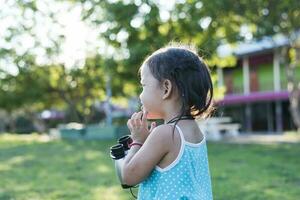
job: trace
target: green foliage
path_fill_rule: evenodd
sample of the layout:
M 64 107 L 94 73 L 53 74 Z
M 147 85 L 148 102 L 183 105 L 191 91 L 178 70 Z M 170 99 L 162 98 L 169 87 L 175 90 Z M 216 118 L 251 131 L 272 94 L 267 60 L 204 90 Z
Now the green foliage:
M 33 107 L 37 107 L 37 109 L 43 108 L 38 103 L 45 102 L 42 104 L 47 105 L 50 99 L 48 95 L 46 97 L 49 80 L 48 81 L 49 75 L 48 68 L 39 67 L 33 64 L 31 56 L 29 60 L 26 60 L 26 57 L 23 57 L 23 62 L 25 63 L 25 67 L 19 67 L 18 70 L 19 71 L 17 76 L 9 74 L 5 74 L 4 78 L 0 79 L 1 84 L 0 85 L 0 108 L 4 109 L 10 112 L 12 110 L 26 106 Z M 56 101 L 52 101 L 53 104 Z
M 288 36 L 300 27 L 299 20 L 300 6 L 297 0 L 276 1 L 272 0 L 255 0 L 250 3 L 246 0 L 237 1 L 227 0 L 210 1 L 186 0 L 183 4 L 177 1 L 172 9 L 167 10 L 161 7 L 157 1 L 148 0 L 134 1 L 105 1 L 83 0 L 79 1 L 70 1 L 77 5 L 81 5 L 83 10 L 82 17 L 85 23 L 91 24 L 96 28 L 101 30 L 99 37 L 104 39 L 109 46 L 115 48 L 116 52 L 110 59 L 96 54 L 86 59 L 85 67 L 68 70 L 62 65 L 39 66 L 36 62 L 34 50 L 44 51 L 47 56 L 52 59 L 61 53 L 61 44 L 65 37 L 59 33 L 49 33 L 51 37 L 48 45 L 43 45 L 34 29 L 38 18 L 42 16 L 48 21 L 59 26 L 56 14 L 49 10 L 46 12 L 40 9 L 37 1 L 14 1 L 12 8 L 16 9 L 17 26 L 7 28 L 4 40 L 11 45 L 22 34 L 34 39 L 33 48 L 26 49 L 22 53 L 17 47 L 7 48 L 0 48 L 0 59 L 9 60 L 18 67 L 19 72 L 17 76 L 8 74 L 4 71 L 0 71 L 0 108 L 10 111 L 26 107 L 36 111 L 54 106 L 59 107 L 67 107 L 74 112 L 75 121 L 88 122 L 92 114 L 91 105 L 97 100 L 103 100 L 105 96 L 105 83 L 109 74 L 112 78 L 112 93 L 115 98 L 122 97 L 135 96 L 140 92 L 138 87 L 139 81 L 137 75 L 138 69 L 147 55 L 172 41 L 179 41 L 195 45 L 199 50 L 199 54 L 205 58 L 210 66 L 236 66 L 236 61 L 233 57 L 223 58 L 218 57 L 215 50 L 220 44 L 231 43 L 243 40 L 247 37 L 240 34 L 242 26 L 247 27 L 254 37 L 283 33 Z M 33 13 L 32 17 L 25 17 L 27 13 Z M 215 91 L 225 91 L 221 89 Z
M 101 199 L 106 200 L 127 200 L 132 199 L 130 192 L 121 188 L 116 177 L 112 161 L 109 155 L 109 147 L 113 145 L 114 141 L 54 141 L 46 142 L 42 137 L 37 135 L 19 136 L 4 134 L 0 136 L 0 186 L 1 190 L 0 199 L 20 199 L 27 200 L 31 199 L 58 200 L 80 199 L 85 200 Z M 214 198 L 215 200 L 236 199 L 254 200 L 273 199 L 291 200 L 297 199 L 300 194 L 299 189 L 299 157 L 300 149 L 299 145 L 294 144 L 252 145 L 245 145 L 214 143 L 208 143 L 208 151 Z
M 129 58 L 121 61 L 121 65 L 125 67 L 127 72 L 122 75 L 123 78 L 132 83 L 137 84 L 136 73 L 144 58 L 155 50 L 167 44 L 171 41 L 179 41 L 196 45 L 198 47 L 200 55 L 207 59 L 210 66 L 235 66 L 236 60 L 232 57 L 224 58 L 220 58 L 216 55 L 215 50 L 220 44 L 227 43 L 235 43 L 238 41 L 244 40 L 246 36 L 240 34 L 242 26 L 247 27 L 248 31 L 258 38 L 267 35 L 273 35 L 277 33 L 283 33 L 289 35 L 300 26 L 298 18 L 300 9 L 298 1 L 294 0 L 282 1 L 278 2 L 266 0 L 249 2 L 245 0 L 241 1 L 233 1 L 227 0 L 215 1 L 201 0 L 203 1 L 189 0 L 184 3 L 176 2 L 173 9 L 167 11 L 163 8 L 155 1 L 142 0 L 140 4 L 135 1 L 102 1 L 99 3 L 87 0 L 82 2 L 84 6 L 88 2 L 92 4 L 91 8 L 84 10 L 83 14 L 84 20 L 97 25 L 106 24 L 107 30 L 102 35 L 108 43 L 116 48 L 127 49 L 129 53 Z M 127 33 L 128 37 L 123 40 L 119 40 L 117 36 L 123 33 Z M 164 10 L 170 17 L 161 18 L 161 14 Z M 135 94 L 138 91 L 136 87 Z M 137 25 L 134 23 L 138 21 Z
M 93 107 L 91 106 L 97 101 L 105 99 L 105 86 L 103 62 L 100 57 L 97 59 L 87 59 L 86 65 L 81 69 L 75 68 L 71 70 L 67 70 L 64 66 L 60 65 L 39 66 L 33 65 L 26 67 L 19 68 L 19 72 L 17 76 L 7 74 L 5 78 L 0 79 L 1 84 L 0 87 L 0 108 L 1 108 L 10 112 L 17 109 L 23 109 L 37 111 L 53 107 L 58 109 L 67 108 L 73 112 L 74 121 L 83 122 L 88 123 L 92 116 Z
M 296 65 L 295 74 L 295 79 L 298 81 L 300 81 L 300 65 L 298 65 L 297 67 Z
M 243 75 L 243 71 L 241 67 L 238 68 L 233 71 L 233 79 L 234 91 L 239 92 L 237 93 L 242 93 L 244 89 L 243 88 L 243 80 L 244 82 Z
M 274 89 L 273 84 L 274 86 L 274 81 L 273 76 L 274 78 L 273 71 L 273 67 L 270 63 L 269 65 L 262 65 L 258 66 L 257 74 L 258 76 L 259 87 L 259 91 L 273 91 Z

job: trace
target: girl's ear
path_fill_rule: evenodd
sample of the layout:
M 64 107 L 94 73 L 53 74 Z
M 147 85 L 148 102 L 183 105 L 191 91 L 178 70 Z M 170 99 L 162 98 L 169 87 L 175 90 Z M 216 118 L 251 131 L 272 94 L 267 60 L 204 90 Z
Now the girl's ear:
M 167 79 L 163 81 L 163 99 L 166 99 L 170 97 L 171 96 L 172 88 L 172 84 L 170 80 Z

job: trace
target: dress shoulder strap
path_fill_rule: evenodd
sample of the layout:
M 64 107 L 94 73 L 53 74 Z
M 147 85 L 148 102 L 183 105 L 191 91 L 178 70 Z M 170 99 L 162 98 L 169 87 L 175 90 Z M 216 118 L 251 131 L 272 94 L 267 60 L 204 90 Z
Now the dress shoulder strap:
M 185 142 L 184 136 L 182 131 L 180 127 L 177 125 L 175 125 L 175 126 L 178 131 L 180 135 L 180 137 L 182 142 Z

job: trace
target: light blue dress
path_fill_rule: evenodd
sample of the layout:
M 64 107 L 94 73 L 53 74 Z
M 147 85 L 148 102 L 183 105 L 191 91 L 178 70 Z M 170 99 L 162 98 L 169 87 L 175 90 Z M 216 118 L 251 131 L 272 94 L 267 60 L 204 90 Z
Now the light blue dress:
M 212 194 L 211 181 L 208 162 L 207 150 L 205 138 L 200 142 L 196 144 L 185 141 L 183 134 L 180 128 L 176 124 L 176 127 L 180 135 L 181 143 L 180 151 L 177 157 L 169 166 L 162 168 L 156 166 L 148 178 L 141 183 L 139 187 L 138 200 L 213 200 Z

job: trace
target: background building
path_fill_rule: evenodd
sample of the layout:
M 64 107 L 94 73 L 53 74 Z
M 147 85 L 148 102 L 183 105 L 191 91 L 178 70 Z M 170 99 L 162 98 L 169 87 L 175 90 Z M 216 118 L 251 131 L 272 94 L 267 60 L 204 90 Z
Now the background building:
M 286 57 L 280 53 L 282 48 L 290 47 L 288 39 L 282 36 L 266 37 L 259 41 L 254 41 L 246 43 L 242 43 L 233 48 L 228 45 L 221 46 L 218 50 L 220 56 L 234 55 L 237 59 L 237 63 L 235 67 L 217 68 L 218 78 L 218 85 L 226 87 L 225 97 L 218 102 L 219 110 L 219 115 L 232 117 L 233 121 L 238 122 L 242 125 L 242 131 L 249 132 L 281 132 L 286 130 L 290 130 L 295 128 L 292 121 L 289 109 L 289 95 L 287 89 L 287 83 L 286 68 L 283 61 Z M 295 78 L 300 81 L 300 67 L 296 71 Z

